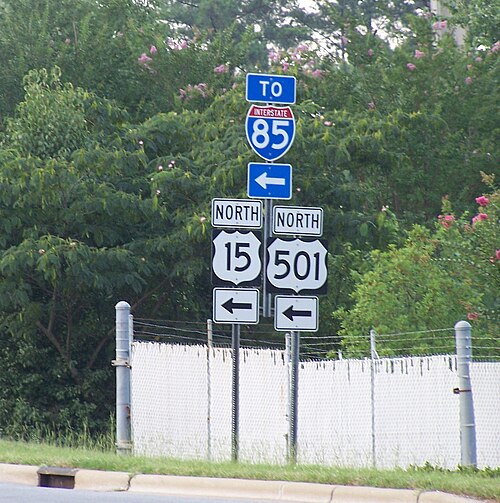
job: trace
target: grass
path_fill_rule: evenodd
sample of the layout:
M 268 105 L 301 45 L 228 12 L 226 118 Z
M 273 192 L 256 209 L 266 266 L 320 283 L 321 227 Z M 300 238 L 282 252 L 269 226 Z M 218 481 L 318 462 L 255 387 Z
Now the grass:
M 270 480 L 301 481 L 332 484 L 434 490 L 486 499 L 500 503 L 500 469 L 475 470 L 471 469 L 463 469 L 452 471 L 433 467 L 429 465 L 407 469 L 379 470 L 364 468 L 343 468 L 322 466 L 296 465 L 292 466 L 198 461 L 118 455 L 101 444 L 86 448 L 76 447 L 68 447 L 40 441 L 17 441 L 0 439 L 0 462 L 17 464 L 58 466 L 134 473 L 144 473 Z

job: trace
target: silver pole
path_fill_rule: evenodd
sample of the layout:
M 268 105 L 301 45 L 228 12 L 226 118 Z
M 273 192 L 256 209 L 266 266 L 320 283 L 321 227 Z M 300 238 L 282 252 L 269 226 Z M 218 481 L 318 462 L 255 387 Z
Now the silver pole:
M 232 327 L 232 417 L 231 440 L 231 457 L 232 461 L 237 462 L 239 453 L 239 365 L 240 357 L 239 359 L 240 341 L 240 324 L 233 324 Z
M 267 254 L 268 238 L 272 237 L 272 209 L 273 205 L 272 200 L 266 199 L 264 201 L 264 212 L 265 216 L 264 221 L 263 266 L 263 285 L 262 289 L 263 295 L 263 306 L 262 313 L 263 317 L 272 317 L 271 297 L 271 293 L 267 292 L 267 286 L 266 282 L 267 272 Z
M 376 334 L 375 330 L 370 330 L 370 345 L 371 367 L 371 422 L 372 460 L 372 464 L 375 469 L 376 466 L 376 445 L 375 422 L 375 361 L 378 357 L 376 350 Z
M 211 442 L 211 374 L 210 363 L 211 353 L 213 345 L 213 323 L 211 319 L 208 319 L 207 322 L 207 457 L 210 462 L 211 458 L 211 453 L 212 449 Z
M 121 301 L 115 305 L 116 319 L 116 358 L 112 363 L 116 368 L 116 442 L 118 454 L 130 454 L 132 449 L 131 434 L 131 422 L 130 377 L 130 306 L 126 301 Z
M 299 368 L 300 338 L 300 332 L 296 331 L 291 331 L 291 351 L 290 384 L 290 399 L 289 422 L 289 464 L 297 464 L 297 440 L 298 418 L 298 390 Z
M 473 398 L 470 374 L 470 366 L 472 359 L 471 326 L 467 321 L 459 321 L 455 326 L 456 349 L 457 355 L 458 388 L 453 391 L 459 395 L 460 427 L 461 449 L 461 465 L 477 467 L 476 435 L 474 412 Z

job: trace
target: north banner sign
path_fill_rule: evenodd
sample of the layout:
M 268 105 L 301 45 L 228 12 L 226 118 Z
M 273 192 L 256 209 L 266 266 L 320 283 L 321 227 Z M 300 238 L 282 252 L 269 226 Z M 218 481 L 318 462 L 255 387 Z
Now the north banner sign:
M 254 198 L 275 199 L 291 199 L 292 195 L 292 166 L 288 164 L 260 163 L 249 163 L 247 177 L 247 195 Z
M 293 113 L 290 107 L 258 106 L 252 105 L 248 112 L 245 125 L 247 140 L 254 151 L 261 157 L 266 160 L 271 162 L 280 158 L 289 150 L 294 140 L 295 132 L 295 123 Z
M 278 206 L 273 206 L 273 233 L 278 234 L 306 236 L 321 236 L 323 232 L 323 209 L 314 207 Z
M 212 200 L 212 225 L 215 227 L 233 227 L 258 229 L 262 227 L 262 201 L 243 199 L 223 199 L 216 198 Z
M 249 73 L 246 77 L 246 100 L 250 102 L 258 102 L 284 104 L 294 104 L 296 97 L 296 77 L 279 75 L 259 74 Z

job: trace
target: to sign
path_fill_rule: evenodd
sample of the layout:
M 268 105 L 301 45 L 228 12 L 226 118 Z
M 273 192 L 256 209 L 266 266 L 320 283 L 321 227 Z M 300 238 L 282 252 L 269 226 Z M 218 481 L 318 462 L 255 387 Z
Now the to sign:
M 273 233 L 277 234 L 296 235 L 321 236 L 323 231 L 323 208 L 306 207 L 284 206 L 273 206 Z
M 248 163 L 247 193 L 249 197 L 265 198 L 270 199 L 291 199 L 292 195 L 292 166 L 288 164 L 260 163 Z
M 267 248 L 268 260 L 266 273 L 268 290 L 278 292 L 293 292 L 298 293 L 302 291 L 321 293 L 326 293 L 327 273 L 327 246 L 326 241 L 322 240 L 291 239 L 271 238 Z
M 296 296 L 281 296 L 277 295 L 275 298 L 275 330 L 318 331 L 318 297 Z
M 213 321 L 217 323 L 240 323 L 257 324 L 259 320 L 259 290 L 255 289 L 216 288 L 213 291 Z
M 278 159 L 284 155 L 290 148 L 293 142 L 295 134 L 295 125 L 293 113 L 290 107 L 275 107 L 271 106 L 263 107 L 252 105 L 247 115 L 246 122 L 246 134 L 248 141 L 252 148 L 259 156 L 268 161 L 273 161 Z
M 286 104 L 294 104 L 296 93 L 296 78 L 291 76 L 258 74 L 248 73 L 246 77 L 246 100 L 250 102 L 260 102 Z
M 212 200 L 212 225 L 215 227 L 234 227 L 253 228 L 258 229 L 262 227 L 262 201 L 258 201 L 245 199 L 218 199 L 216 198 Z
M 231 231 L 213 230 L 212 263 L 212 283 L 217 286 L 222 286 L 230 284 L 239 285 L 243 284 L 248 285 L 260 285 L 261 261 L 260 254 L 261 240 L 259 231 Z

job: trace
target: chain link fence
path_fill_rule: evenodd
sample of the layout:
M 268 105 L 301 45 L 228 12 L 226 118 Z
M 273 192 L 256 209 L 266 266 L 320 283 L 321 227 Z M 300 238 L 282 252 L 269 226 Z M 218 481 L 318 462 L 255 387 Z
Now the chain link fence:
M 396 337 L 403 343 L 407 337 L 440 337 L 446 345 L 454 338 L 453 328 L 437 331 L 375 336 L 375 353 L 370 357 L 355 359 L 331 359 L 316 357 L 300 361 L 298 374 L 297 463 L 359 467 L 375 466 L 381 468 L 420 466 L 426 463 L 452 469 L 461 464 L 461 446 L 459 398 L 455 391 L 458 385 L 457 357 L 452 354 L 394 357 L 379 357 L 388 339 L 393 351 Z M 229 333 L 208 331 L 205 324 L 182 324 L 134 319 L 134 337 L 131 350 L 131 423 L 134 454 L 220 461 L 231 459 L 232 397 L 232 354 Z M 289 450 L 290 392 L 290 353 L 286 341 L 276 342 L 276 334 L 252 334 L 242 333 L 242 346 L 240 350 L 238 460 L 245 462 L 287 463 Z M 497 347 L 492 353 L 490 361 L 475 361 L 470 365 L 477 441 L 477 467 L 500 467 L 500 364 Z M 310 351 L 312 346 L 305 337 L 301 343 Z M 270 341 L 274 347 L 262 347 Z M 313 341 L 321 348 L 321 341 Z

